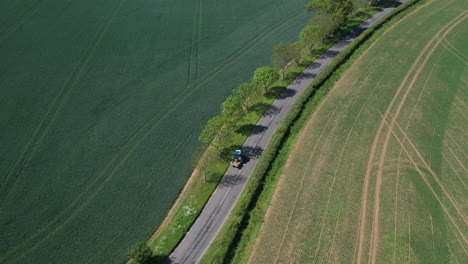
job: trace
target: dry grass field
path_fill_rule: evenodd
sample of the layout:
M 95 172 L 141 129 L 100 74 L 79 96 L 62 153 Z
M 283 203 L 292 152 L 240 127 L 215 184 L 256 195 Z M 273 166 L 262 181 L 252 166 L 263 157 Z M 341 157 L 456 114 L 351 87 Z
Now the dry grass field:
M 369 47 L 340 80 L 315 112 L 302 132 L 286 165 L 249 262 L 254 263 L 468 263 L 468 139 L 468 9 L 464 0 L 434 0 L 427 2 L 415 11 L 393 25 Z

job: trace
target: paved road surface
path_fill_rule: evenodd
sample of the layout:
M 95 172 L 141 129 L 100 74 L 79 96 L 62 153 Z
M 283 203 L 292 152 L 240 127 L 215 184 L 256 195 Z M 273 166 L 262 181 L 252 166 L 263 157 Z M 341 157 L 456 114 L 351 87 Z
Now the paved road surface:
M 358 36 L 367 28 L 393 9 L 400 4 L 407 1 L 403 0 L 398 2 L 391 7 L 385 9 L 364 22 L 346 37 L 330 48 L 325 54 L 321 56 L 302 72 L 284 92 L 279 97 L 259 121 L 254 129 L 242 147 L 246 153 L 247 160 L 242 169 L 237 169 L 230 166 L 219 185 L 205 206 L 200 215 L 182 241 L 179 245 L 173 252 L 166 263 L 174 263 L 187 264 L 196 263 L 203 255 L 218 232 L 237 201 L 258 160 L 261 153 L 267 145 L 278 126 L 292 105 L 300 95 L 310 84 L 317 75 L 345 48 Z

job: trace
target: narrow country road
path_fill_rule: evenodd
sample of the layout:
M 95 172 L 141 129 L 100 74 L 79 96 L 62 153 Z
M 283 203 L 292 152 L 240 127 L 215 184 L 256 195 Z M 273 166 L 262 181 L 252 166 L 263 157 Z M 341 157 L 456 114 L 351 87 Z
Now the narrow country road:
M 256 165 L 259 158 L 263 150 L 268 144 L 270 140 L 283 118 L 296 100 L 311 83 L 318 74 L 342 51 L 357 37 L 366 29 L 406 0 L 397 1 L 390 7 L 384 9 L 364 22 L 354 30 L 346 37 L 334 45 L 302 72 L 287 88 L 277 99 L 258 122 L 255 128 L 245 142 L 243 148 L 246 154 L 247 160 L 242 169 L 238 169 L 231 167 L 228 169 L 220 183 L 207 203 L 200 215 L 182 241 L 169 257 L 166 263 L 189 264 L 198 262 L 205 252 L 221 228 L 238 199 Z

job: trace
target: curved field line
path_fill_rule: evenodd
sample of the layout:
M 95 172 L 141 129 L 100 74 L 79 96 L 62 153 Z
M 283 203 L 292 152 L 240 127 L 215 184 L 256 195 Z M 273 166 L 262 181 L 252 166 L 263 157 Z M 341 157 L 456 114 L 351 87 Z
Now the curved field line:
M 445 195 L 450 201 L 458 213 L 458 214 L 464 221 L 464 223 L 468 225 L 468 220 L 462 209 L 459 206 L 453 199 L 453 198 L 440 181 L 439 177 L 436 174 L 428 165 L 427 163 L 411 140 L 410 140 L 408 136 L 395 120 L 394 122 L 397 128 L 401 131 L 402 135 L 406 138 L 406 140 L 410 145 L 413 150 L 424 165 L 425 167 L 437 183 Z
M 134 220 L 138 217 L 145 207 L 149 200 L 145 200 L 141 202 L 142 203 L 138 206 L 138 210 L 133 215 L 126 223 L 124 226 L 126 227 L 131 226 L 134 222 Z M 104 250 L 114 243 L 113 242 L 123 233 L 122 228 L 111 238 L 111 239 L 107 240 L 106 246 L 102 248 Z M 178 152 L 183 151 L 183 148 L 186 144 L 194 135 L 192 132 L 183 142 L 178 144 Z M 152 188 L 150 192 L 147 195 L 147 197 L 152 197 L 157 189 L 156 188 Z M 171 159 L 167 165 L 169 167 L 173 166 L 176 160 L 177 159 Z M 93 258 L 89 259 L 89 263 L 93 263 L 95 262 L 91 260 L 93 260 L 97 257 L 96 254 Z
M 434 227 L 432 217 L 432 215 L 429 215 L 431 227 L 432 239 L 432 250 L 433 260 L 434 262 L 432 263 L 436 263 L 435 258 L 436 260 L 435 253 L 435 242 Z
M 454 235 L 455 238 L 458 243 L 461 247 L 467 256 L 468 254 L 468 253 L 466 249 L 465 248 L 466 243 L 464 244 L 461 242 L 459 237 L 453 228 L 451 224 L 450 226 L 449 222 L 447 225 L 450 229 Z M 443 216 L 446 222 L 448 222 L 446 217 L 444 214 Z M 449 245 L 449 243 L 446 244 Z
M 462 105 L 466 108 L 468 108 L 468 106 L 462 101 L 464 100 L 462 100 L 457 96 L 455 94 L 455 98 L 459 100 Z
M 451 248 L 449 243 L 447 243 L 447 247 L 452 257 L 454 258 L 456 263 L 459 264 L 460 264 L 460 262 Z
M 206 74 L 203 79 L 199 82 L 199 86 L 205 83 L 209 80 L 215 75 L 219 72 L 226 68 L 234 62 L 239 57 L 244 54 L 252 47 L 262 40 L 272 32 L 285 23 L 294 18 L 299 14 L 304 12 L 302 8 L 301 10 L 291 15 L 267 28 L 261 33 L 246 44 L 233 53 L 221 62 L 221 67 L 215 68 Z
M 330 121 L 334 119 L 330 117 L 327 121 L 323 129 L 321 134 L 318 139 L 317 142 L 314 147 L 306 165 L 304 171 L 303 176 L 302 174 L 300 185 L 299 183 L 297 194 L 293 204 L 292 205 L 292 209 L 284 230 L 280 246 L 277 253 L 275 258 L 274 263 L 277 263 L 279 256 L 285 240 L 285 238 L 288 233 L 289 228 L 292 217 L 296 208 L 297 202 L 299 200 L 299 196 L 301 193 L 302 187 L 305 180 L 306 173 L 310 167 L 312 159 L 313 158 L 318 146 L 320 142 L 320 140 L 327 130 L 326 129 L 330 123 Z M 334 116 L 336 112 L 340 105 L 337 105 L 331 115 L 332 116 Z
M 321 230 L 319 236 L 319 238 L 312 263 L 314 263 L 317 255 L 320 248 L 321 239 L 325 224 L 325 220 L 327 216 L 329 203 L 330 203 L 331 197 L 333 191 L 333 187 L 335 182 L 338 171 L 341 165 L 341 162 L 345 152 L 347 144 L 356 124 L 360 117 L 362 113 L 376 89 L 385 76 L 385 74 L 381 76 L 381 77 L 377 83 L 369 94 L 355 119 L 351 128 L 348 133 L 344 144 L 334 173 L 334 177 L 331 189 L 330 188 L 329 197 L 326 206 L 325 215 L 321 224 Z M 378 57 L 376 55 L 369 64 L 367 64 L 368 68 L 372 68 L 372 61 Z M 349 93 L 350 93 L 351 89 L 348 89 L 348 93 L 342 98 L 347 98 Z M 349 104 L 353 102 L 356 97 L 353 97 Z M 360 77 L 364 78 L 364 74 Z M 369 71 L 363 71 L 367 73 Z
M 394 242 L 393 259 L 393 263 L 396 263 L 396 250 L 398 242 L 396 234 L 397 234 L 398 204 L 398 187 L 400 172 L 400 161 L 403 151 L 401 148 L 398 157 L 398 161 L 396 181 L 395 190 L 395 202 L 394 209 L 395 207 L 394 220 L 394 231 L 395 237 Z M 433 72 L 437 65 L 437 63 L 435 63 L 430 72 L 428 78 L 427 76 L 426 81 L 423 88 L 418 97 L 418 99 L 412 110 L 407 123 L 405 130 L 405 132 L 407 132 L 411 123 L 412 118 L 415 112 L 417 106 L 421 100 L 423 94 L 428 84 Z M 443 53 L 440 53 L 437 61 L 439 61 L 442 56 Z M 421 164 L 417 164 L 417 166 L 423 167 L 423 165 Z M 386 162 L 388 163 L 390 160 L 387 159 Z M 414 166 L 414 164 L 409 164 L 410 166 Z M 404 138 L 403 143 L 407 140 L 405 139 Z M 445 37 L 444 40 L 448 41 Z
M 75 205 L 75 207 L 63 221 L 60 222 L 48 232 L 44 233 L 46 230 L 42 229 L 44 232 L 40 233 L 36 232 L 36 236 L 28 240 L 38 239 L 32 242 L 35 243 L 30 247 L 25 248 L 21 253 L 18 253 L 8 260 L 16 261 L 20 259 L 25 255 L 32 250 L 36 248 L 44 241 L 49 237 L 58 231 L 66 224 L 84 208 L 89 202 L 93 200 L 100 190 L 105 186 L 105 182 L 98 186 L 98 190 L 95 191 L 87 196 L 85 201 L 79 204 Z M 141 212 L 146 201 L 144 201 L 139 207 L 137 212 L 127 223 L 132 223 L 134 219 L 138 216 L 139 212 Z M 181 150 L 185 144 L 194 135 L 191 135 L 177 145 L 177 149 Z M 20 250 L 19 246 L 14 247 L 15 252 L 8 251 L 8 255 L 15 253 Z M 149 197 L 155 191 L 154 187 L 148 195 Z M 118 168 L 117 166 L 111 173 L 115 173 Z M 175 162 L 173 159 L 169 164 L 169 166 Z M 6 253 L 4 257 L 3 255 L 0 259 L 5 259 Z M 117 232 L 116 237 L 122 232 Z M 109 178 L 105 179 L 109 181 Z
M 454 51 L 452 47 L 443 42 L 442 44 L 446 49 L 447 50 L 459 59 L 464 63 L 467 64 L 468 62 L 468 60 L 462 57 Z
M 462 238 L 467 245 L 468 241 L 462 232 L 449 212 L 446 206 L 444 205 L 427 178 L 424 173 L 416 164 L 416 163 L 412 156 L 406 148 L 403 143 L 393 129 L 392 128 L 391 132 L 394 137 L 398 142 L 403 150 L 407 155 L 407 156 L 414 165 L 415 169 L 424 181 L 446 214 L 446 215 L 455 227 L 457 229 L 458 233 Z M 389 125 L 385 119 L 385 123 L 390 129 L 390 123 Z M 400 133 L 401 131 L 404 136 L 404 130 L 403 132 L 400 127 Z M 407 142 L 411 142 L 408 140 L 407 138 Z M 398 124 L 397 127 L 399 127 Z
M 308 123 L 304 129 L 303 128 L 304 131 L 308 129 L 312 123 L 310 120 Z M 296 145 L 300 145 L 301 143 L 300 144 L 301 140 L 305 137 L 300 137 L 295 144 Z M 339 86 L 339 83 L 343 80 L 341 79 L 340 79 L 337 84 L 333 87 L 331 93 L 335 88 L 335 87 Z M 253 253 L 255 249 L 258 245 L 258 241 L 257 241 L 254 246 L 252 251 Z M 324 104 L 328 97 L 327 96 L 321 104 L 320 104 L 319 108 Z M 253 254 L 252 253 L 247 263 L 251 263 Z M 345 96 L 344 97 L 345 99 L 350 92 L 350 89 L 349 88 Z M 367 67 L 365 68 L 370 69 L 372 68 L 370 64 L 367 64 Z M 330 122 L 331 118 L 327 121 L 326 125 L 327 127 L 329 120 Z M 313 112 L 315 113 L 318 112 L 318 108 L 317 110 Z M 323 135 L 324 131 L 323 129 L 321 136 L 320 137 Z M 372 60 L 376 59 L 376 57 L 375 56 Z M 282 242 L 280 248 L 282 247 L 283 242 Z M 271 207 L 270 206 L 268 210 L 270 210 Z M 314 117 L 311 117 L 311 121 L 313 118 Z M 289 225 L 289 223 L 287 226 L 288 229 Z M 321 238 L 321 235 L 322 231 L 321 231 L 320 236 Z M 283 236 L 283 240 L 281 241 L 284 241 L 284 237 Z M 313 148 L 315 149 L 317 145 Z M 320 237 L 319 239 L 319 244 L 320 242 Z M 344 99 L 340 100 L 343 101 L 344 101 Z M 341 105 L 341 103 L 337 104 L 340 105 Z M 365 51 L 365 52 L 366 53 L 368 50 Z M 335 112 L 337 109 L 334 110 L 334 111 Z M 267 212 L 266 215 L 268 214 Z
M 460 165 L 464 170 L 468 175 L 468 171 L 465 167 L 463 162 L 461 162 L 457 156 L 449 146 L 447 146 L 447 147 L 452 154 L 458 162 Z
M 456 145 L 463 154 L 464 156 L 468 156 L 467 155 L 464 151 L 463 149 L 457 142 L 450 133 L 446 132 L 445 131 L 445 135 L 447 135 L 452 142 Z
M 467 190 L 468 190 L 468 186 L 465 183 L 465 182 L 459 175 L 455 169 L 452 165 L 447 158 L 444 153 L 441 153 L 446 162 L 452 170 L 454 173 L 458 178 L 465 188 Z
M 334 228 L 334 232 L 332 240 L 332 245 L 331 243 L 329 254 L 328 252 L 329 257 L 326 263 L 332 263 L 331 260 L 333 255 L 334 247 L 336 239 L 335 240 L 336 236 L 338 227 L 338 225 L 341 213 L 341 206 L 342 208 L 341 204 L 340 206 L 337 217 L 336 218 L 336 222 Z
M 48 0 L 39 0 L 24 13 L 20 16 L 16 22 L 6 29 L 4 31 L 0 32 L 0 42 L 9 34 L 14 31 L 30 17 L 30 15 L 33 15 L 39 8 L 45 4 Z
M 397 173 L 395 187 L 395 201 L 394 206 L 395 210 L 394 217 L 394 238 L 395 236 L 394 242 L 393 259 L 393 263 L 395 264 L 396 262 L 396 252 L 398 240 L 397 239 L 397 231 L 398 207 L 398 190 L 400 174 L 400 161 L 402 153 L 402 151 L 400 148 L 397 165 Z
M 468 116 L 464 113 L 456 103 L 452 104 L 455 106 L 456 110 L 458 110 L 458 111 L 464 118 L 468 120 Z
M 383 165 L 384 165 L 390 137 L 393 124 L 395 123 L 408 96 L 423 69 L 435 50 L 446 36 L 449 33 L 459 24 L 465 20 L 467 11 L 462 13 L 461 18 L 457 18 L 451 21 L 448 25 L 452 24 L 445 32 L 442 37 L 443 38 L 438 37 L 438 41 L 434 44 L 417 70 L 407 88 L 399 104 L 390 124 L 390 129 L 387 133 L 383 146 L 380 158 L 379 167 L 376 180 L 376 188 L 374 201 L 373 224 L 372 222 L 373 230 L 373 235 L 371 235 L 371 248 L 370 246 L 371 263 L 375 264 L 377 255 L 379 235 L 379 228 L 380 196 L 381 186 L 383 175 Z M 433 39 L 427 44 L 432 46 Z M 443 32 L 439 31 L 436 36 L 438 36 Z M 402 85 L 407 85 L 403 81 Z M 423 163 L 428 166 L 424 160 Z M 386 112 L 390 115 L 390 111 Z M 425 85 L 423 91 L 425 90 Z M 420 95 L 422 95 L 422 91 Z M 419 102 L 420 97 L 418 99 Z
M 199 63 L 200 45 L 201 41 L 201 37 L 202 19 L 202 7 L 203 1 L 201 0 L 199 0 L 199 10 L 198 21 L 197 40 L 196 54 L 195 65 L 195 79 L 194 77 L 195 82 L 195 86 L 198 87 L 198 81 Z
M 187 87 L 189 86 L 192 81 L 191 80 L 192 69 L 193 59 L 194 56 L 198 59 L 198 54 L 195 55 L 194 54 L 195 49 L 197 53 L 199 48 L 195 48 L 198 37 L 200 28 L 196 28 L 197 23 L 195 22 L 202 18 L 200 18 L 200 11 L 199 9 L 201 0 L 197 0 L 194 2 L 193 9 L 192 32 L 192 38 L 190 50 L 187 79 Z
M 414 10 L 403 18 L 398 21 L 392 25 L 376 40 L 370 45 L 362 55 L 363 56 L 373 47 L 385 36 L 394 28 L 400 24 L 406 19 L 416 14 L 420 11 L 424 9 L 426 7 L 432 4 L 434 1 L 432 0 Z M 356 249 L 354 254 L 352 263 L 354 263 L 354 261 L 356 257 L 357 252 L 361 250 L 357 250 L 359 246 L 360 242 L 360 236 L 361 232 L 358 232 L 357 236 L 356 237 L 354 248 Z M 367 189 L 369 179 L 365 178 L 364 183 L 362 200 L 366 200 L 367 198 Z M 362 210 L 361 211 L 361 216 L 359 220 L 359 229 L 363 223 Z M 364 218 L 364 223 L 365 221 L 365 216 Z
M 30 137 L 22 148 L 19 155 L 13 164 L 9 169 L 5 177 L 0 185 L 0 208 L 2 207 L 11 188 L 14 184 L 21 173 L 24 167 L 29 161 L 32 155 L 39 147 L 40 143 L 43 139 L 58 111 L 67 97 L 75 86 L 90 58 L 107 29 L 113 17 L 114 17 L 121 5 L 122 1 L 120 0 L 104 21 L 104 22 L 96 33 L 92 42 L 90 43 L 77 64 L 72 74 L 65 84 L 59 91 L 56 96 L 52 101 L 47 111 Z M 19 170 L 16 175 L 12 175 L 18 170 Z
M 378 85 L 375 85 L 372 91 L 368 97 L 367 97 L 366 101 L 357 116 L 347 136 L 344 146 L 340 155 L 339 161 L 334 174 L 334 178 L 332 184 L 329 194 L 329 199 L 328 197 L 325 213 L 326 211 L 326 215 L 328 211 L 328 206 L 331 199 L 331 195 L 333 191 L 333 188 L 338 170 L 345 151 L 345 148 L 347 144 L 351 134 L 362 112 Z M 326 216 L 324 216 L 321 226 L 321 229 L 319 237 L 319 241 L 318 241 L 313 260 L 314 264 L 318 251 L 320 247 L 321 239 L 324 227 L 324 224 Z M 348 96 L 351 92 L 351 89 L 348 89 L 345 95 L 338 105 L 342 105 L 342 103 Z M 372 63 L 368 63 L 366 69 L 372 69 Z M 340 85 L 338 83 L 331 89 L 333 90 Z M 355 98 L 354 99 L 349 101 L 348 105 L 353 102 Z M 371 62 L 377 58 L 378 57 L 371 58 Z M 365 78 L 363 74 L 359 79 Z M 384 76 L 382 76 L 378 83 L 382 80 Z M 325 99 L 323 103 L 321 104 L 325 104 L 326 99 Z M 369 49 L 364 52 L 367 53 Z M 343 76 L 339 82 L 344 78 Z M 317 145 L 314 148 L 315 151 L 315 148 Z M 289 227 L 289 221 L 288 224 Z M 327 124 L 328 126 L 328 121 Z M 284 242 L 284 237 L 283 240 Z M 281 245 L 280 248 L 281 250 Z
M 407 96 L 423 67 L 434 50 L 437 45 L 429 52 L 425 60 L 417 71 L 416 68 L 423 57 L 432 45 L 433 43 L 442 32 L 458 19 L 464 16 L 466 12 L 464 12 L 451 21 L 440 30 L 434 36 L 425 46 L 421 51 L 397 90 L 384 115 L 378 129 L 372 145 L 371 153 L 369 157 L 368 164 L 366 171 L 363 190 L 363 197 L 361 207 L 360 225 L 359 228 L 358 236 L 357 263 L 361 263 L 362 257 L 363 245 L 365 233 L 366 217 L 368 194 L 368 188 L 372 169 L 371 165 L 374 158 L 380 136 L 385 125 L 386 119 L 389 115 L 392 108 L 401 92 L 409 79 L 411 74 L 416 70 L 416 73 L 408 87 L 406 92 L 401 100 L 400 106 L 398 108 L 396 116 L 400 111 L 403 104 Z M 374 215 L 373 232 L 378 234 L 378 226 L 375 226 L 376 222 L 375 216 L 379 211 L 379 199 L 381 179 L 382 177 L 380 169 L 377 175 L 375 202 L 377 211 Z M 376 261 L 375 256 L 376 250 L 375 248 L 370 252 L 372 263 Z M 382 153 L 386 153 L 386 145 L 388 145 L 388 140 L 389 136 L 387 132 L 387 136 L 384 142 L 384 147 Z M 376 238 L 374 238 L 371 245 L 374 245 Z M 380 156 L 385 158 L 384 154 Z
M 463 57 L 463 61 L 468 60 L 468 56 L 467 56 L 461 51 L 457 48 L 449 41 L 446 39 L 444 39 L 444 43 L 442 44 L 446 44 L 444 46 L 446 45 L 446 48 L 448 45 L 448 47 L 453 50 L 452 51 L 458 54 L 457 56 Z

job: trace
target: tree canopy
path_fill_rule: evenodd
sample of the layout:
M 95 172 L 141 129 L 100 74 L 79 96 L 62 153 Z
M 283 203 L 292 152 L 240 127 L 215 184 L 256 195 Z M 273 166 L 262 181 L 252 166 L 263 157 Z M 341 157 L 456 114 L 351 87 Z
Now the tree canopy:
M 271 67 L 265 66 L 266 67 L 261 67 L 255 70 L 253 78 L 254 83 L 259 86 L 259 87 L 265 91 L 268 87 L 269 86 L 279 79 L 279 75 L 277 70 Z
M 305 27 L 304 27 L 302 31 L 300 32 L 299 37 L 302 41 L 306 44 L 310 51 L 318 44 L 320 43 L 320 45 L 325 37 L 325 33 L 323 27 L 319 25 L 310 25 Z
M 354 8 L 353 2 L 350 0 L 313 0 L 305 6 L 306 10 L 310 12 L 314 12 L 318 14 L 326 14 L 330 15 L 335 22 L 339 25 L 344 24 L 347 20 Z

